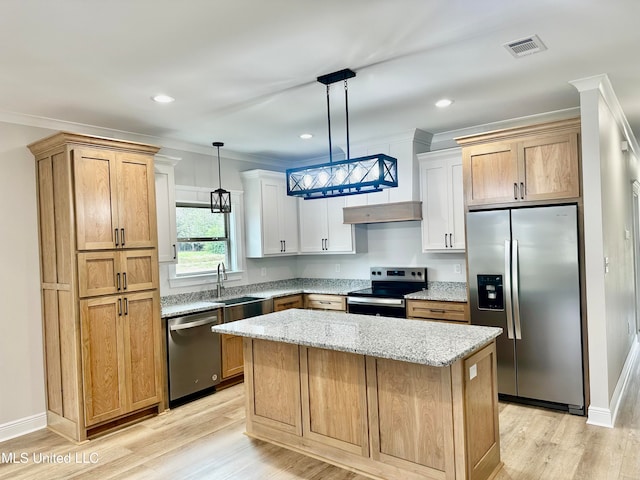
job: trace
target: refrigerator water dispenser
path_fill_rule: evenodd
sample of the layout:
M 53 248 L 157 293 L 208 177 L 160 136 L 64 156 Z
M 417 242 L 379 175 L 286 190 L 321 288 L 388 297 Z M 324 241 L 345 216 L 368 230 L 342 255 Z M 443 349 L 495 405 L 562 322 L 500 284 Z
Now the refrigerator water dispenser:
M 482 310 L 504 310 L 503 279 L 502 275 L 477 274 L 478 292 L 478 307 Z

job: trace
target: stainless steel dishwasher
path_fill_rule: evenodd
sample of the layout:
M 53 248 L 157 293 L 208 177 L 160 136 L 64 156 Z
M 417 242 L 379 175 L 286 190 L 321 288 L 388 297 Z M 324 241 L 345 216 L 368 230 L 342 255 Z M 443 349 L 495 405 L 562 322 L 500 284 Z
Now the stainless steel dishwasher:
M 188 396 L 207 390 L 213 391 L 215 386 L 221 381 L 221 345 L 220 334 L 211 331 L 211 327 L 222 322 L 220 310 L 215 310 L 167 319 L 167 343 L 169 390 L 169 397 L 170 403 Z

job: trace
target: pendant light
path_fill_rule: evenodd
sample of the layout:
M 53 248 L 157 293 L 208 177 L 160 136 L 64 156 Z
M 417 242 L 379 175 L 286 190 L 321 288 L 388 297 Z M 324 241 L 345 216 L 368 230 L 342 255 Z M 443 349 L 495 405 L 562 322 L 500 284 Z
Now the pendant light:
M 224 142 L 213 142 L 212 145 L 217 148 L 218 167 L 219 183 L 219 188 L 211 192 L 211 213 L 231 213 L 231 199 L 230 192 L 222 189 L 221 184 L 220 154 L 220 147 L 224 146 Z
M 287 191 L 288 196 L 299 196 L 305 199 L 323 198 L 368 193 L 379 191 L 384 188 L 397 187 L 397 159 L 384 154 L 372 155 L 350 159 L 349 132 L 348 91 L 347 80 L 356 76 L 355 72 L 349 69 L 339 71 L 324 75 L 317 78 L 318 82 L 326 85 L 327 110 L 329 141 L 329 162 L 305 167 L 286 169 Z M 330 98 L 330 85 L 340 81 L 344 81 L 347 159 L 333 163 L 331 131 Z

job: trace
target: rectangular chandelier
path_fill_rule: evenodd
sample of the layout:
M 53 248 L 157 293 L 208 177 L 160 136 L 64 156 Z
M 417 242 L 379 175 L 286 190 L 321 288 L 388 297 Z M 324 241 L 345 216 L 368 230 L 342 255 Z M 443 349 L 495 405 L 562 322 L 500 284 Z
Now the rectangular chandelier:
M 299 196 L 305 199 L 323 198 L 376 192 L 385 188 L 398 187 L 397 170 L 397 159 L 384 154 L 379 154 L 304 167 L 286 169 L 287 189 L 287 196 Z

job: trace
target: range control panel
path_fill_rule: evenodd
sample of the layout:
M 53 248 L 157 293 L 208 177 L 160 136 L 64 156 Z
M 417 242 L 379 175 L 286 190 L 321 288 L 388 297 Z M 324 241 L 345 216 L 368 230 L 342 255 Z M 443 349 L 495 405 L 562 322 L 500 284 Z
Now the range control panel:
M 371 267 L 370 272 L 370 276 L 371 280 L 380 281 L 393 281 L 412 282 L 412 281 L 425 283 L 427 280 L 427 272 L 426 268 L 403 268 L 381 267 Z

